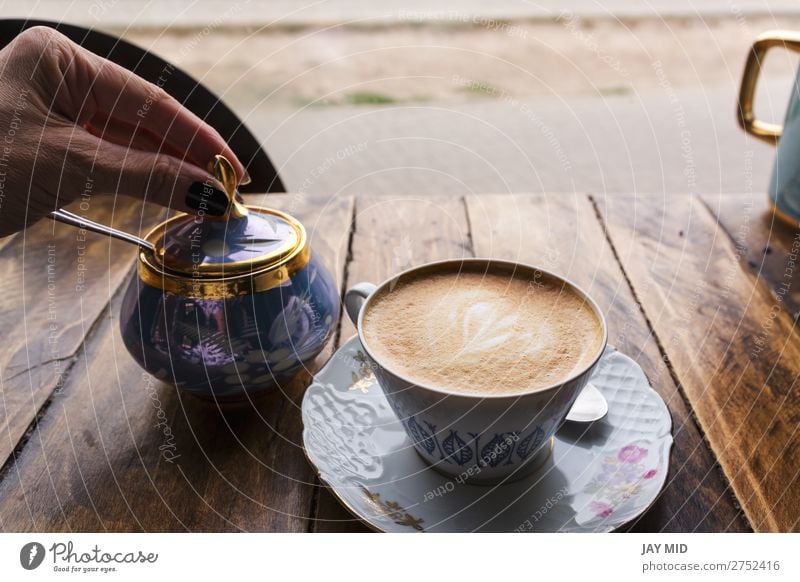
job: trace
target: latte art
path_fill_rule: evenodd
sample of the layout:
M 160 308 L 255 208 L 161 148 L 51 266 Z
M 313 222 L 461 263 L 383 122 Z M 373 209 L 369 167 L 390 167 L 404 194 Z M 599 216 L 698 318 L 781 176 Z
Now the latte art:
M 503 301 L 485 288 L 453 293 L 442 308 L 447 313 L 448 325 L 441 328 L 436 318 L 432 318 L 427 321 L 428 337 L 434 340 L 437 333 L 445 333 L 453 339 L 453 346 L 456 350 L 456 358 L 481 361 L 499 350 L 509 342 L 516 342 L 521 352 L 533 354 L 548 344 L 547 338 L 552 338 L 551 330 L 546 326 L 539 326 L 535 329 L 521 321 L 521 315 L 512 301 Z
M 395 372 L 418 384 L 457 392 L 497 394 L 523 392 L 552 385 L 587 367 L 596 355 L 602 340 L 602 327 L 597 317 L 584 300 L 568 287 L 524 278 L 520 274 L 463 272 L 439 273 L 401 282 L 390 291 L 385 291 L 371 301 L 363 322 L 364 338 L 373 356 Z

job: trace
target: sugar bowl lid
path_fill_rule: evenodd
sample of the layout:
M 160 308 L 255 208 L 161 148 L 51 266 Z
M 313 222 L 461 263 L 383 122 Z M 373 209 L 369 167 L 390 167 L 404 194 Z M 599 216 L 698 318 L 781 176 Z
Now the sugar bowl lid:
M 216 156 L 212 170 L 225 187 L 229 200 L 228 210 L 222 217 L 216 217 L 205 214 L 176 216 L 155 227 L 145 238 L 155 246 L 155 252 L 141 251 L 138 273 L 146 283 L 179 294 L 205 298 L 243 295 L 270 288 L 289 280 L 292 274 L 308 263 L 310 252 L 305 230 L 297 220 L 286 214 L 273 209 L 242 205 L 236 198 L 235 176 L 231 165 L 223 156 Z
M 227 220 L 200 220 L 196 217 L 185 215 L 163 224 L 158 237 L 154 242 L 156 259 L 168 270 L 196 277 L 213 277 L 249 273 L 272 264 L 293 252 L 305 237 L 302 227 L 297 221 L 286 215 L 270 209 L 255 207 L 250 207 L 244 217 Z

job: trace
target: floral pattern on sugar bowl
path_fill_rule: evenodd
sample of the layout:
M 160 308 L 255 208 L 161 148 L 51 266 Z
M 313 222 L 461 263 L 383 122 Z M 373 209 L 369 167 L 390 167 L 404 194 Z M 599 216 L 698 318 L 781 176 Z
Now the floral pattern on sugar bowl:
M 545 431 L 542 427 L 536 426 L 526 432 L 518 431 L 482 434 L 470 433 L 464 436 L 455 430 L 450 429 L 440 432 L 445 435 L 440 439 L 435 425 L 426 421 L 419 421 L 413 416 L 402 422 L 416 444 L 430 455 L 438 456 L 439 461 L 460 466 L 473 465 L 480 467 L 497 467 L 501 465 L 512 465 L 515 461 L 524 462 L 541 447 L 545 439 Z
M 338 322 L 339 308 L 338 289 L 322 264 L 313 255 L 308 265 L 297 273 L 284 285 L 247 296 L 218 299 L 187 298 L 155 288 L 136 279 L 132 279 L 121 310 L 121 324 L 123 340 L 130 353 L 148 371 L 188 392 L 207 397 L 241 399 L 249 394 L 283 385 L 290 380 L 320 352 L 331 337 Z

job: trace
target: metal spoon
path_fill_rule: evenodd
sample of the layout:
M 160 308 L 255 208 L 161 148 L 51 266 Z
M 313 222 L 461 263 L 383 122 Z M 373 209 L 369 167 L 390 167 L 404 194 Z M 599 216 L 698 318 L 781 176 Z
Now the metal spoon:
M 129 233 L 115 229 L 105 225 L 89 220 L 64 209 L 59 209 L 50 213 L 49 217 L 56 221 L 121 240 L 138 246 L 143 249 L 156 253 L 156 248 L 152 243 Z
M 608 413 L 608 404 L 605 398 L 599 390 L 589 381 L 583 389 L 576 400 L 566 417 L 566 420 L 574 422 L 585 423 L 593 422 L 602 418 Z
M 156 253 L 156 248 L 152 243 L 136 236 L 87 219 L 63 209 L 58 209 L 50 213 L 49 217 L 54 220 L 63 223 L 134 244 L 143 249 Z M 229 198 L 230 203 L 227 211 L 223 218 L 226 220 L 230 218 L 242 218 L 248 215 L 246 207 L 237 201 L 236 176 L 232 165 L 224 156 L 216 155 L 210 163 L 208 168 L 223 185 Z

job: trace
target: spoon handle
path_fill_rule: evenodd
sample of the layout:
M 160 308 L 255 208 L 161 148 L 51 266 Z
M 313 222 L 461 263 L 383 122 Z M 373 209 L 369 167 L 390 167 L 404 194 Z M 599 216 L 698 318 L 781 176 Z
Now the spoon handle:
M 134 244 L 155 254 L 156 250 L 153 244 L 139 237 L 101 224 L 82 217 L 63 209 L 59 209 L 50 213 L 49 217 L 56 221 L 121 240 Z

